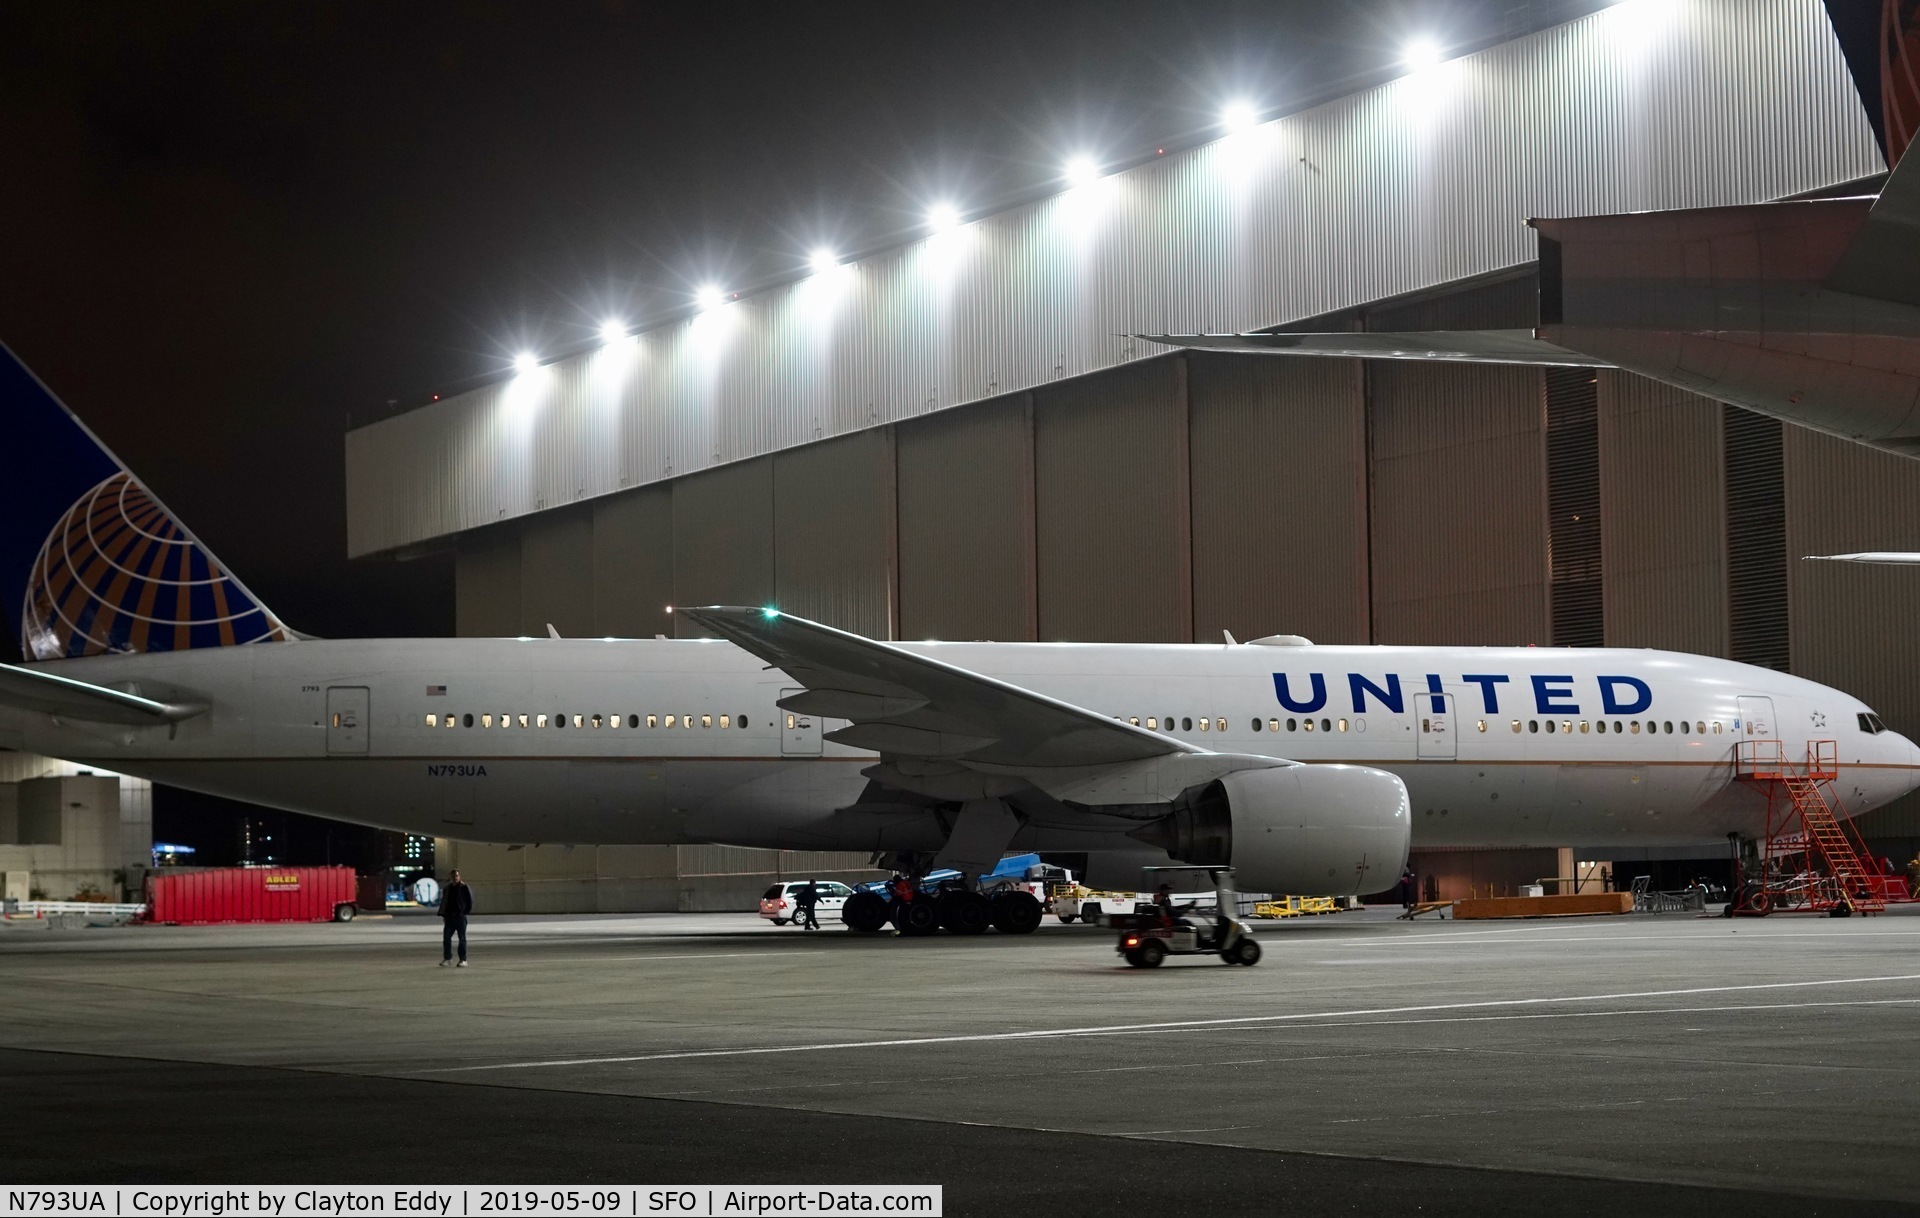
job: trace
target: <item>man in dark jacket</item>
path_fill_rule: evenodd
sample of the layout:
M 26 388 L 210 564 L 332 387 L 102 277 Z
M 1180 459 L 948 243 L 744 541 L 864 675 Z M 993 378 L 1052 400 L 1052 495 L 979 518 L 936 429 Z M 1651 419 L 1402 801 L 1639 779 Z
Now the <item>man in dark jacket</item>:
M 473 908 L 472 890 L 462 879 L 460 871 L 456 869 L 451 872 L 449 880 L 442 893 L 439 912 L 443 922 L 443 954 L 442 967 L 453 966 L 453 945 L 456 934 L 458 938 L 458 967 L 467 967 L 467 922 Z
M 816 918 L 816 909 L 819 895 L 816 881 L 810 880 L 796 892 L 796 921 L 802 921 L 802 929 L 818 929 L 819 925 Z

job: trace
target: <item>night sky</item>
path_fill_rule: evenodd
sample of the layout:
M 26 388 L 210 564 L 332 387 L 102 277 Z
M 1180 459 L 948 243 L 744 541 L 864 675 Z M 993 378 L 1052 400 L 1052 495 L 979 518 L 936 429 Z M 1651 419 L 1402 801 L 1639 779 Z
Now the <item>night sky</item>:
M 699 283 L 743 288 L 796 272 L 816 245 L 853 253 L 914 236 L 927 205 L 944 198 L 969 211 L 1049 191 L 1074 153 L 1115 161 L 1207 139 L 1224 101 L 1285 110 L 1390 74 L 1407 40 L 1423 34 L 1459 50 L 1600 7 L 1600 3 L 1119 3 L 737 5 L 720 3 L 72 4 L 49 1 L 0 5 L 0 338 L 22 356 L 251 588 L 296 628 L 328 636 L 451 634 L 451 563 L 444 559 L 346 562 L 341 437 L 349 421 L 502 368 L 518 348 L 549 352 L 588 340 L 604 316 L 635 320 L 684 306 Z

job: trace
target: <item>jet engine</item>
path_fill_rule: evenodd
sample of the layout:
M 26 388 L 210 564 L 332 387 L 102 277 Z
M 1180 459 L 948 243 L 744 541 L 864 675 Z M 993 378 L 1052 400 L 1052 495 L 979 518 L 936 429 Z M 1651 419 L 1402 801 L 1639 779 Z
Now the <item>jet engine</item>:
M 1348 895 L 1382 891 L 1396 883 L 1409 850 L 1411 819 L 1407 791 L 1398 776 L 1379 770 L 1349 765 L 1302 765 L 1236 772 L 1181 794 L 1171 813 L 1129 835 L 1163 849 L 1177 861 L 1198 865 L 1230 865 L 1236 870 L 1235 886 L 1244 891 L 1318 895 Z

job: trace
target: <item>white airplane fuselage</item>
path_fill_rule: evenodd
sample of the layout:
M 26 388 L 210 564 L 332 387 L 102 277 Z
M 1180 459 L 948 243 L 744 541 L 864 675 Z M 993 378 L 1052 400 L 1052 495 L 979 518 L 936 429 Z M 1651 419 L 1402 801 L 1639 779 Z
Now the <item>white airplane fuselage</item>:
M 774 704 L 798 683 L 721 640 L 323 640 L 45 662 L 37 670 L 210 708 L 174 725 L 115 727 L 0 707 L 0 743 L 212 794 L 409 832 L 500 843 L 661 844 L 704 842 L 795 849 L 938 849 L 946 832 L 934 812 L 893 800 L 860 773 L 876 756 L 820 739 L 841 723 L 791 715 Z M 899 646 L 1218 751 L 1370 766 L 1400 775 L 1410 793 L 1415 846 L 1707 845 L 1763 831 L 1765 797 L 1735 780 L 1735 741 L 1777 737 L 1789 758 L 1804 761 L 1810 741 L 1836 740 L 1841 772 L 1832 789 L 1847 817 L 1881 805 L 1920 784 L 1920 753 L 1899 733 L 1868 730 L 1860 700 L 1812 681 L 1724 660 L 1658 651 L 1599 649 L 932 643 Z M 1123 834 L 1137 820 L 1030 812 L 1014 847 L 1065 851 L 1140 848 Z

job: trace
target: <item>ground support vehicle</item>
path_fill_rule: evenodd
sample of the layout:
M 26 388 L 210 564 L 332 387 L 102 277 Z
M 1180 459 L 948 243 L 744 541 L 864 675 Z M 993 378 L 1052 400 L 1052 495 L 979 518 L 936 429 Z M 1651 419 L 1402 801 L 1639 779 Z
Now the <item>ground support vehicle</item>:
M 1157 968 L 1168 955 L 1216 955 L 1224 964 L 1250 966 L 1258 962 L 1262 953 L 1248 926 L 1231 913 L 1235 908 L 1231 867 L 1147 867 L 1148 871 L 1206 871 L 1214 881 L 1216 904 L 1210 909 L 1193 904 L 1176 905 L 1171 912 L 1150 905 L 1133 914 L 1108 916 L 1108 923 L 1117 930 L 1116 951 L 1134 968 Z
M 1041 865 L 1036 854 L 1007 857 L 992 872 L 977 876 L 971 885 L 960 873 L 951 869 L 932 872 L 915 880 L 913 900 L 902 902 L 893 899 L 890 880 L 856 886 L 841 908 L 841 922 L 857 933 L 876 933 L 891 923 L 901 936 L 929 935 L 943 929 L 953 934 L 974 935 L 993 929 L 1005 934 L 1029 934 L 1038 928 L 1045 914 L 1041 900 L 1029 890 L 1028 871 Z

